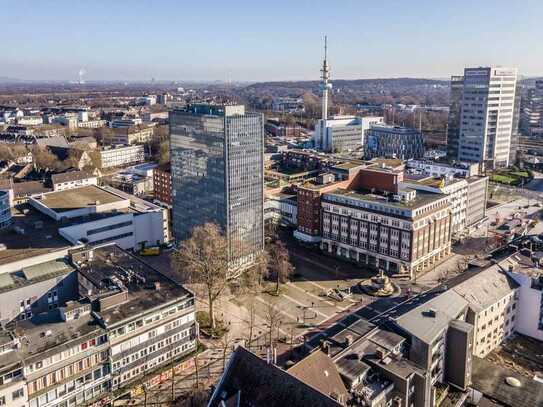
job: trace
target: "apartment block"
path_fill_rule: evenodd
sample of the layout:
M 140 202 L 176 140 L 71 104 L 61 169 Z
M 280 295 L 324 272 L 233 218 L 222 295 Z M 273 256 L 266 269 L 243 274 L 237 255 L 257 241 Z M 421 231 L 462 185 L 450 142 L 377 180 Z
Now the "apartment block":
M 145 126 L 136 126 L 138 127 L 116 128 L 109 132 L 105 132 L 103 135 L 102 143 L 108 145 L 131 145 L 148 143 L 152 141 L 154 132 L 154 127 Z
M 116 145 L 112 147 L 105 147 L 98 152 L 100 167 L 101 169 L 108 168 L 117 167 L 130 165 L 142 162 L 145 160 L 145 153 L 143 145 Z
M 40 407 L 110 406 L 115 398 L 130 395 L 134 386 L 141 383 L 141 378 L 168 364 L 175 363 L 196 349 L 197 327 L 194 317 L 194 297 L 190 292 L 115 245 L 74 249 L 67 256 L 2 275 L 2 309 L 9 309 L 10 313 L 2 313 L 3 328 L 0 332 L 2 361 L 0 369 L 0 400 L 4 405 Z
M 170 164 L 164 164 L 154 169 L 153 174 L 154 195 L 155 199 L 170 206 L 173 204 L 172 193 L 172 180 Z

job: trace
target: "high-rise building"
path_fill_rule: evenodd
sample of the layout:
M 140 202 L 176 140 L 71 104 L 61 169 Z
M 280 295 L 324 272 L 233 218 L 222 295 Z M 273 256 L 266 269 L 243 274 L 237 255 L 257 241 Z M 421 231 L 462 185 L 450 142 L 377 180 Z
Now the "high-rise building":
M 480 67 L 480 68 L 465 68 L 462 84 L 462 96 L 459 117 L 456 121 L 454 115 L 458 113 L 458 108 L 452 108 L 449 126 L 458 126 L 458 157 L 449 156 L 449 159 L 463 161 L 478 162 L 489 168 L 507 167 L 510 163 L 511 140 L 514 132 L 515 116 L 515 98 L 517 83 L 517 72 L 516 68 Z M 455 89 L 453 96 L 458 99 L 460 89 Z M 450 144 L 452 148 L 454 139 L 454 134 Z M 455 83 L 455 87 L 461 84 Z
M 452 161 L 456 161 L 458 158 L 460 126 L 460 119 L 462 102 L 463 80 L 463 76 L 452 76 L 451 78 L 449 102 L 449 112 L 447 132 L 447 157 Z
M 242 265 L 251 261 L 263 247 L 263 165 L 264 119 L 262 114 L 245 112 L 245 107 L 240 105 L 224 105 L 194 104 L 170 112 L 171 162 L 173 205 L 173 232 L 176 239 L 182 240 L 188 237 L 194 227 L 209 222 L 216 223 L 222 228 L 228 239 L 231 262 L 233 266 Z
M 521 121 L 520 125 L 523 135 L 530 137 L 541 135 L 543 135 L 543 80 L 539 80 L 535 82 L 535 87 L 527 90 L 526 94 L 522 101 L 522 106 Z

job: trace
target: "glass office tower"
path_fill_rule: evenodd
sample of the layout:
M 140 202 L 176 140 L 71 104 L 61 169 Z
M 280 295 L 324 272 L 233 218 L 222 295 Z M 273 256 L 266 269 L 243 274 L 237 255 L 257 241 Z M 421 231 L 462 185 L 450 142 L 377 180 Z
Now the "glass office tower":
M 221 226 L 228 238 L 232 266 L 250 263 L 254 256 L 263 249 L 264 241 L 263 212 L 263 170 L 264 120 L 261 114 L 245 112 L 244 106 L 228 105 L 193 104 L 170 112 L 170 142 L 173 206 L 173 233 L 177 240 L 183 240 L 190 236 L 192 229 L 207 222 L 214 222 Z

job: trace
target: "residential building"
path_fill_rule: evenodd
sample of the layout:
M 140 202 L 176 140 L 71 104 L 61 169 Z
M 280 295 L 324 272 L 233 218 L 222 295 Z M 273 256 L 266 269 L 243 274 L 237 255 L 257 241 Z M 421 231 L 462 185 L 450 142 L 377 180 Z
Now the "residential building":
M 78 123 L 78 127 L 81 128 L 101 128 L 106 126 L 107 122 L 104 120 L 97 119 L 99 120 L 79 121 Z
M 304 111 L 304 103 L 303 98 L 287 97 L 277 97 L 272 100 L 272 111 L 277 112 L 288 112 L 288 113 Z
M 464 178 L 479 175 L 479 165 L 476 163 L 468 163 L 456 162 L 452 164 L 445 163 L 428 160 L 421 160 L 411 159 L 406 161 L 407 168 L 412 170 L 419 171 L 434 177 L 451 176 Z
M 21 117 L 16 120 L 18 125 L 35 126 L 43 124 L 43 118 L 40 116 L 25 116 Z
M 83 186 L 93 185 L 97 185 L 98 181 L 97 176 L 87 172 L 83 171 L 71 171 L 58 174 L 52 174 L 51 179 L 54 191 L 61 191 L 69 189 L 77 188 Z
M 245 107 L 240 105 L 220 105 L 194 104 L 182 109 L 176 109 L 170 112 L 170 137 L 173 204 L 173 230 L 175 238 L 182 241 L 188 237 L 194 227 L 209 222 L 214 222 L 222 227 L 228 239 L 230 260 L 233 266 L 250 262 L 263 248 L 264 230 L 263 226 L 264 180 L 264 120 L 261 114 L 245 112 Z
M 464 76 L 452 76 L 451 78 L 449 100 L 449 113 L 447 127 L 447 156 L 450 161 L 458 161 L 461 115 L 462 101 L 464 81 Z
M 512 68 L 484 67 L 486 68 L 466 68 L 464 73 L 459 131 L 459 147 L 457 160 L 476 162 L 483 164 L 490 168 L 507 167 L 510 161 L 511 139 L 513 131 L 515 104 L 515 96 L 517 85 L 517 70 Z
M 374 268 L 387 270 L 392 273 L 413 277 L 419 272 L 438 263 L 450 255 L 452 218 L 449 201 L 446 195 L 400 187 L 404 173 L 385 169 L 368 169 L 361 170 L 348 189 L 337 189 L 322 195 L 322 232 L 321 249 L 325 252 Z
M 474 326 L 473 354 L 479 357 L 485 357 L 493 350 L 510 337 L 514 332 L 519 296 L 518 290 L 520 286 L 498 265 L 494 265 L 471 275 L 469 271 L 464 281 L 456 285 L 454 281 L 447 286 L 467 301 L 469 309 L 465 320 Z
M 156 200 L 165 204 L 171 207 L 173 203 L 172 194 L 172 180 L 170 164 L 169 163 L 163 164 L 153 170 L 154 196 Z
M 290 124 L 283 123 L 278 119 L 267 119 L 265 123 L 265 131 L 270 134 L 276 137 L 285 138 L 296 138 L 300 137 L 305 136 L 303 128 L 297 124 L 290 125 Z
M 208 407 L 221 407 L 233 405 L 237 406 L 272 407 L 304 407 L 308 406 L 331 407 L 341 407 L 340 403 L 329 395 L 322 392 L 271 363 L 265 361 L 239 345 L 231 355 L 225 370 L 219 382 L 215 388 L 208 403 Z
M 118 118 L 119 117 L 112 119 L 109 124 L 111 128 L 120 128 L 125 129 L 144 124 L 141 118 L 137 117 L 126 117 Z
M 414 129 L 404 127 L 384 125 L 372 125 L 367 134 L 367 140 L 365 144 L 365 157 L 368 159 L 379 157 L 396 158 L 404 160 L 413 159 L 418 159 L 424 157 L 424 141 L 421 133 Z
M 101 169 L 115 167 L 126 166 L 145 161 L 145 153 L 143 145 L 116 145 L 109 147 L 105 147 L 98 151 L 98 156 Z
M 524 250 L 521 252 L 517 252 L 500 262 L 499 264 L 518 285 L 514 298 L 516 306 L 516 314 L 506 317 L 509 329 L 509 323 L 514 322 L 514 330 L 521 334 L 543 342 L 543 273 L 541 269 L 542 261 L 541 252 L 537 251 L 533 252 Z
M 522 103 L 520 123 L 520 128 L 524 136 L 531 137 L 536 137 L 543 136 L 543 80 L 537 80 L 535 83 L 535 87 L 527 90 L 525 95 L 522 99 Z
M 76 249 L 51 261 L 24 268 L 3 276 L 1 289 L 2 318 L 1 343 L 2 357 L 0 399 L 5 405 L 40 407 L 104 406 L 112 403 L 114 399 L 130 393 L 133 388 L 141 384 L 142 373 L 149 375 L 166 364 L 170 365 L 193 351 L 196 347 L 197 329 L 194 316 L 194 297 L 190 292 L 115 245 L 107 245 L 102 247 Z
M 88 244 L 92 246 L 114 242 L 123 249 L 137 249 L 147 246 L 156 246 L 169 240 L 170 236 L 168 222 L 167 210 L 151 203 L 112 188 L 90 185 L 77 188 L 47 193 L 30 197 L 29 202 L 31 206 L 60 224 L 58 234 L 73 245 Z
M 116 128 L 110 132 L 105 132 L 103 135 L 102 143 L 108 145 L 129 145 L 149 143 L 153 139 L 154 129 L 152 126 L 136 126 L 138 127 Z

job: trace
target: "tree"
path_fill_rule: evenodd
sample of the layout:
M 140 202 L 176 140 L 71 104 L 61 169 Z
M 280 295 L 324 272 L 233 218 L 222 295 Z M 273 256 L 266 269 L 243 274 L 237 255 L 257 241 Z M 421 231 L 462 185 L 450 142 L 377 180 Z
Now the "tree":
M 256 320 L 256 311 L 254 298 L 251 298 L 248 305 L 250 307 L 248 308 L 249 314 L 247 322 L 248 327 L 247 340 L 247 347 L 250 351 L 251 349 L 253 339 Z
M 280 293 L 279 292 L 280 284 L 286 282 L 291 273 L 294 271 L 294 268 L 290 262 L 288 250 L 282 241 L 277 241 L 271 245 L 270 250 L 269 257 L 270 261 L 269 266 L 270 272 L 276 283 L 276 294 Z
M 269 257 L 267 251 L 263 251 L 257 255 L 254 265 L 246 270 L 241 276 L 242 286 L 249 291 L 254 293 L 259 291 L 262 285 L 262 279 L 268 276 Z
M 41 169 L 47 170 L 54 169 L 65 169 L 63 163 L 59 161 L 58 157 L 50 152 L 47 148 L 39 147 L 35 147 L 32 152 L 34 164 L 36 168 Z
M 279 308 L 274 304 L 270 302 L 267 305 L 266 311 L 264 316 L 265 318 L 266 324 L 268 328 L 268 346 L 271 350 L 273 347 L 273 333 L 276 328 L 279 329 L 281 321 L 280 316 L 281 318 L 281 312 Z
M 218 225 L 211 223 L 208 223 L 194 228 L 190 237 L 182 243 L 180 249 L 174 256 L 174 266 L 179 273 L 189 282 L 200 284 L 204 287 L 206 297 L 207 295 L 210 324 L 210 328 L 214 331 L 216 328 L 216 322 L 214 312 L 214 306 L 215 302 L 223 293 L 228 284 L 236 276 L 229 270 L 228 253 L 228 245 L 226 237 L 223 235 Z

